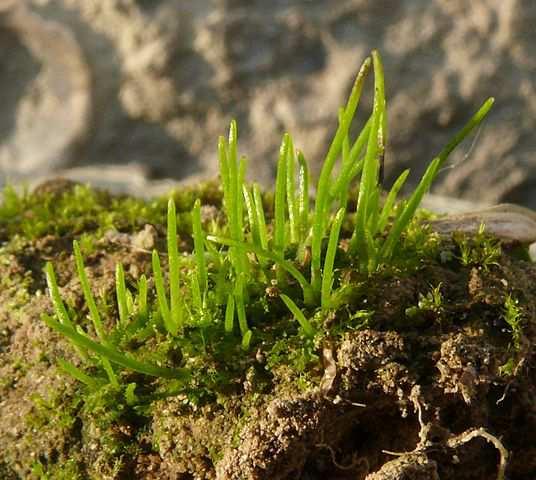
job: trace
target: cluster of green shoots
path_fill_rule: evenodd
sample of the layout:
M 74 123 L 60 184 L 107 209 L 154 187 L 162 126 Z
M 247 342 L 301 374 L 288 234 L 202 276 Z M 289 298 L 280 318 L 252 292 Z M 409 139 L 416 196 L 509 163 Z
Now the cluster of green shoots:
M 141 276 L 136 285 L 127 286 L 122 265 L 117 265 L 116 276 L 117 328 L 125 330 L 139 328 L 148 322 L 158 323 L 169 339 L 178 338 L 203 325 L 221 325 L 223 335 L 236 336 L 239 330 L 242 350 L 249 351 L 255 339 L 255 329 L 247 316 L 252 284 L 277 285 L 280 298 L 297 321 L 302 335 L 310 339 L 318 333 L 318 327 L 311 320 L 311 314 L 336 309 L 338 280 L 335 260 L 341 248 L 341 232 L 347 231 L 346 253 L 354 269 L 365 275 L 372 275 L 390 262 L 422 199 L 452 150 L 484 119 L 494 100 L 489 98 L 466 125 L 429 165 L 413 193 L 402 202 L 397 202 L 397 197 L 409 174 L 407 170 L 401 174 L 383 200 L 379 179 L 388 133 L 383 69 L 379 54 L 374 52 L 362 64 L 347 103 L 340 111 L 338 126 L 319 175 L 314 203 L 310 201 L 310 177 L 308 165 L 302 152 L 296 150 L 291 135 L 285 134 L 279 151 L 273 209 L 265 210 L 266 200 L 257 184 L 246 183 L 247 158 L 238 156 L 236 122 L 231 122 L 228 140 L 221 136 L 218 145 L 225 223 L 203 222 L 201 201 L 196 201 L 191 213 L 192 223 L 193 252 L 179 254 L 177 234 L 175 203 L 169 200 L 167 220 L 167 272 L 162 269 L 160 255 L 155 249 L 152 254 L 152 279 Z M 46 265 L 46 275 L 55 315 L 43 317 L 47 325 L 68 338 L 86 364 L 102 366 L 111 384 L 118 384 L 118 370 L 122 368 L 157 377 L 187 379 L 189 375 L 187 368 L 168 368 L 152 362 L 136 360 L 130 353 L 124 353 L 106 332 L 89 284 L 79 245 L 74 241 L 74 255 L 78 274 L 89 314 L 97 339 L 75 324 L 61 297 L 52 265 Z M 350 128 L 358 106 L 366 77 L 372 67 L 374 72 L 374 99 L 372 113 L 355 139 L 350 138 Z M 71 363 L 61 359 L 60 367 L 84 383 L 95 386 L 96 380 Z M 358 198 L 350 199 L 357 183 Z

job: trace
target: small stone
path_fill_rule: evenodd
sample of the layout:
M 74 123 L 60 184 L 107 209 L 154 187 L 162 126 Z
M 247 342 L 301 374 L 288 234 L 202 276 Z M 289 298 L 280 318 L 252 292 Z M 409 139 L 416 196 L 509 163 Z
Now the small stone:
M 132 245 L 137 248 L 145 250 L 152 250 L 154 247 L 157 234 L 156 229 L 151 224 L 146 224 L 143 230 L 132 236 Z
M 478 233 L 483 224 L 486 232 L 506 241 L 517 242 L 525 244 L 531 244 L 536 242 L 536 212 L 527 208 L 512 204 L 501 204 L 495 206 L 475 211 L 452 215 L 448 215 L 430 223 L 433 229 L 441 234 L 449 235 L 455 232 L 461 232 L 474 235 Z

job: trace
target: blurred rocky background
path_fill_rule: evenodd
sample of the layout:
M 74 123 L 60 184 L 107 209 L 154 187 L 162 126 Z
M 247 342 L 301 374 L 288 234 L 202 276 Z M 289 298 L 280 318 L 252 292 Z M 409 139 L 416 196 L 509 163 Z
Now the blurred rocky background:
M 483 128 L 454 154 L 434 189 L 435 193 L 482 202 L 510 201 L 536 207 L 536 4 L 533 0 L 147 0 L 0 0 L 0 181 L 34 181 L 57 174 L 146 195 L 171 178 L 179 180 L 213 177 L 217 171 L 216 144 L 218 135 L 224 134 L 231 118 L 238 119 L 240 150 L 250 158 L 250 177 L 269 184 L 273 178 L 281 133 L 288 130 L 317 170 L 336 126 L 337 109 L 344 101 L 361 62 L 371 49 L 378 48 L 384 59 L 389 101 L 390 143 L 386 161 L 386 185 L 403 169 L 411 166 L 413 185 L 433 157 L 488 96 L 496 96 L 496 104 Z M 370 108 L 370 94 L 362 102 Z

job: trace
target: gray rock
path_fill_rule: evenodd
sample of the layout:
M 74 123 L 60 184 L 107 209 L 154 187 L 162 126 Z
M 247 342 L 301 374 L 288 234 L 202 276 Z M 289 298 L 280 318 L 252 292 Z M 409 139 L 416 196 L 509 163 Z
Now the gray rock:
M 28 9 L 24 3 L 16 2 L 0 3 L 0 31 L 3 36 L 11 39 L 11 43 L 3 45 L 4 68 L 12 75 L 3 76 L 1 87 L 4 96 L 11 101 L 11 110 L 5 116 L 2 127 L 4 141 L 0 148 L 0 167 L 12 174 L 29 176 L 49 171 L 59 166 L 68 164 L 75 154 L 77 146 L 85 142 L 90 127 L 90 72 L 79 45 L 70 30 L 57 21 L 45 19 Z M 25 87 L 20 89 L 20 82 Z
M 250 158 L 250 175 L 266 183 L 272 182 L 281 134 L 288 129 L 317 170 L 336 124 L 337 109 L 344 101 L 362 58 L 377 47 L 384 58 L 390 109 L 390 140 L 386 163 L 387 185 L 407 166 L 413 169 L 409 186 L 415 185 L 426 164 L 489 95 L 498 98 L 493 111 L 478 135 L 461 146 L 437 181 L 434 192 L 486 203 L 515 202 L 536 208 L 536 139 L 536 61 L 531 51 L 536 41 L 536 4 L 531 0 L 399 0 L 295 0 L 253 1 L 229 0 L 5 0 L 0 3 L 0 34 L 6 39 L 1 54 L 0 89 L 5 108 L 0 123 L 0 155 L 4 176 L 21 177 L 90 165 L 133 165 L 148 177 L 183 179 L 217 174 L 216 142 L 234 116 L 239 122 L 241 151 Z M 370 106 L 370 88 L 362 104 Z

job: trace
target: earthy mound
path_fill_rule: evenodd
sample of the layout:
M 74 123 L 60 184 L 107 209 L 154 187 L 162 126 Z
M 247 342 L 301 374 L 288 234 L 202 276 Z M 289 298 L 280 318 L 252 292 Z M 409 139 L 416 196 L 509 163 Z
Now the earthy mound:
M 416 225 L 405 237 L 406 245 L 422 234 L 430 246 L 421 258 L 406 259 L 412 267 L 385 269 L 369 277 L 346 268 L 345 307 L 316 319 L 327 334 L 308 350 L 297 333 L 284 336 L 277 325 L 263 333 L 253 348 L 226 362 L 224 353 L 213 351 L 208 339 L 204 357 L 193 357 L 194 380 L 187 391 L 164 379 L 155 379 L 136 373 L 123 373 L 121 388 L 106 385 L 93 393 L 57 368 L 59 357 L 78 363 L 72 344 L 45 326 L 40 314 L 52 311 L 42 270 L 46 261 L 53 260 L 63 294 L 72 312 L 86 309 L 71 254 L 73 237 L 81 240 L 88 274 L 101 304 L 114 313 L 114 264 L 122 261 L 130 284 L 150 269 L 150 249 L 165 242 L 165 201 L 144 202 L 63 184 L 59 192 L 52 187 L 23 199 L 7 195 L 2 212 L 0 264 L 0 478 L 101 479 L 369 479 L 502 479 L 521 480 L 536 478 L 536 377 L 535 360 L 536 268 L 515 245 L 503 245 L 482 234 L 472 237 L 457 235 L 442 238 Z M 267 305 L 289 332 L 296 328 L 273 286 L 261 292 L 248 314 L 252 322 L 263 318 L 259 305 Z M 176 196 L 182 251 L 192 251 L 191 236 L 181 219 L 192 207 L 194 195 L 184 192 Z M 221 199 L 213 184 L 200 191 L 208 221 L 218 218 Z M 176 359 L 166 350 L 167 361 L 181 366 L 191 347 L 185 342 Z M 147 349 L 157 351 L 168 348 L 159 336 L 149 338 Z M 128 342 L 144 342 L 140 335 Z

